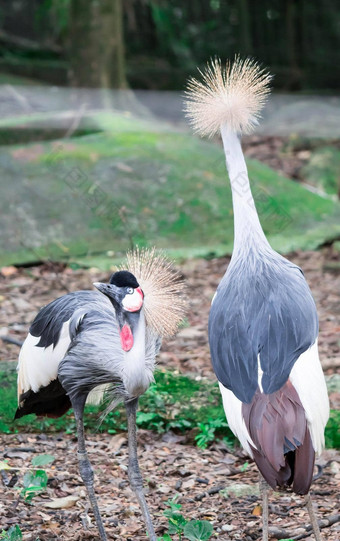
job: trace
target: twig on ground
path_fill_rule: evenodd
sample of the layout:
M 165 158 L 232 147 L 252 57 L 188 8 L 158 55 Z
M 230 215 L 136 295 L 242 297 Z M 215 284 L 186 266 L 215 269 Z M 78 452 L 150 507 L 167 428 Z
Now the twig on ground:
M 226 488 L 226 486 L 222 485 L 224 486 L 219 486 L 213 487 L 210 489 L 202 493 L 195 496 L 194 500 L 197 501 L 201 501 L 204 497 L 215 494 Z
M 277 539 L 294 539 L 294 541 L 298 541 L 303 539 L 309 536 L 312 531 L 312 526 L 309 524 L 299 527 L 299 528 L 291 531 L 275 527 L 269 527 L 269 534 Z M 336 514 L 326 518 L 324 518 L 318 521 L 320 529 L 327 528 L 340 521 L 340 514 Z M 302 528 L 306 531 L 301 532 Z
M 325 464 L 324 466 L 317 464 L 316 465 L 318 471 L 313 477 L 313 482 L 318 479 L 323 475 Z M 327 462 L 326 467 L 328 464 Z
M 2 336 L 0 337 L 3 342 L 16 345 L 20 347 L 23 345 L 23 342 L 15 339 L 9 336 Z

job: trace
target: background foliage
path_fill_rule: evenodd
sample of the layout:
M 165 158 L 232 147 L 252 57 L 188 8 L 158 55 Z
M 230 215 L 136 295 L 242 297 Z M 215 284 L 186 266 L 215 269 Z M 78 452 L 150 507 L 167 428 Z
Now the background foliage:
M 186 2 L 179 0 L 91 0 L 19 0 L 12 2 L 0 0 L 0 67 L 17 74 L 39 78 L 50 82 L 66 84 L 74 79 L 74 59 L 80 66 L 86 65 L 88 81 L 82 79 L 82 86 L 92 86 L 91 78 L 102 60 L 92 55 L 98 48 L 99 41 L 112 48 L 112 55 L 105 69 L 109 74 L 109 86 L 124 86 L 124 79 L 115 78 L 115 72 L 123 67 L 131 88 L 182 89 L 188 75 L 211 56 L 218 55 L 223 59 L 232 57 L 239 52 L 257 57 L 276 74 L 274 85 L 284 90 L 333 89 L 339 88 L 339 71 L 334 68 L 340 64 L 340 13 L 337 3 L 331 0 L 285 0 L 262 0 L 255 2 L 248 0 L 193 0 Z M 77 59 L 77 50 L 80 46 L 77 39 L 77 28 L 88 38 L 81 41 L 82 55 Z M 115 52 L 122 37 L 123 47 L 117 56 Z M 121 67 L 119 57 L 126 60 Z

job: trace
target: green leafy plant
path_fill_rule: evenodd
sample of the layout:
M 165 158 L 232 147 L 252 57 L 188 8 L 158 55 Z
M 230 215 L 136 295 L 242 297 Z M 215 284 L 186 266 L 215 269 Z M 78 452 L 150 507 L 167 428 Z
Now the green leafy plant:
M 215 438 L 215 434 L 218 429 L 225 429 L 229 427 L 224 417 L 219 417 L 215 419 L 210 419 L 205 423 L 199 423 L 198 425 L 200 432 L 194 437 L 198 447 L 205 449 L 211 441 L 212 442 Z
M 169 431 L 184 432 L 194 431 L 196 444 L 202 448 L 206 448 L 212 441 L 221 438 L 229 448 L 232 448 L 236 440 L 225 419 L 220 393 L 217 384 L 205 380 L 199 381 L 184 375 L 169 371 L 157 371 L 155 375 L 156 381 L 140 399 L 140 409 L 137 414 L 137 425 L 142 428 L 152 430 L 160 433 Z M 2 386 L 2 394 L 0 398 L 0 432 L 9 433 L 22 430 L 29 431 L 57 432 L 62 430 L 69 434 L 74 434 L 75 428 L 75 422 L 72 412 L 57 419 L 46 419 L 36 418 L 32 414 L 12 422 L 17 403 L 16 390 L 16 372 L 0 372 L 0 379 Z M 124 408 L 118 408 L 111 412 L 103 419 L 98 429 L 100 410 L 98 406 L 87 406 L 84 424 L 89 431 L 105 431 L 111 434 L 127 431 L 126 418 Z M 326 448 L 340 448 L 340 437 L 338 428 L 340 423 L 340 412 L 332 409 L 325 431 Z
M 199 426 L 200 432 L 195 436 L 195 440 L 197 444 L 197 446 L 203 449 L 207 447 L 209 442 L 213 441 L 215 433 L 215 428 L 208 424 L 203 423 L 199 423 L 198 428 Z
M 137 426 L 144 427 L 148 426 L 151 429 L 156 431 L 160 433 L 164 431 L 165 424 L 164 420 L 161 415 L 155 412 L 142 412 L 142 411 L 138 413 L 137 422 Z
M 32 458 L 31 462 L 32 466 L 37 467 L 45 466 L 46 465 L 52 463 L 55 459 L 56 458 L 52 455 L 48 454 L 41 454 L 43 455 L 38 455 Z
M 205 541 L 209 540 L 213 532 L 213 528 L 210 522 L 204 520 L 204 521 L 197 520 L 195 521 L 191 521 L 187 523 L 184 529 L 184 537 L 192 541 Z
M 21 541 L 23 538 L 21 530 L 19 526 L 15 525 L 16 526 L 11 526 L 7 531 L 3 530 L 0 534 L 0 539 L 7 541 Z
M 34 497 L 38 494 L 42 492 L 46 489 L 48 481 L 48 477 L 46 471 L 42 469 L 33 469 L 26 472 L 23 477 L 23 486 L 20 491 L 20 496 L 23 497 L 26 502 L 30 503 Z M 31 462 L 34 467 L 39 467 L 44 466 L 54 461 L 55 457 L 53 455 L 45 454 L 35 456 Z
M 26 472 L 23 478 L 23 487 L 20 492 L 20 494 L 26 502 L 30 503 L 35 496 L 40 493 L 44 491 L 47 487 L 48 477 L 45 470 L 35 470 Z
M 327 424 L 325 432 L 325 442 L 327 448 L 333 448 L 340 449 L 340 433 L 339 429 L 340 421 L 340 410 L 330 410 L 330 417 Z
M 172 535 L 177 535 L 179 540 L 186 539 L 190 541 L 205 541 L 209 540 L 213 532 L 213 527 L 208 521 L 194 520 L 189 521 L 179 512 L 181 508 L 181 504 L 177 503 L 178 495 L 175 496 L 175 497 L 167 501 L 166 504 L 168 508 L 164 511 L 164 515 L 168 518 L 168 532 L 158 539 L 158 541 L 172 541 Z
M 167 500 L 166 504 L 169 508 L 164 511 L 164 515 L 168 518 L 168 534 L 178 534 L 179 538 L 181 539 L 184 528 L 187 522 L 183 515 L 178 512 L 182 506 L 177 503 L 178 495 L 177 495 L 171 500 Z
M 0 540 L 9 541 L 21 541 L 23 540 L 23 536 L 20 528 L 19 525 L 12 525 L 7 531 L 3 530 L 0 533 Z M 36 537 L 36 541 L 40 541 L 40 539 Z

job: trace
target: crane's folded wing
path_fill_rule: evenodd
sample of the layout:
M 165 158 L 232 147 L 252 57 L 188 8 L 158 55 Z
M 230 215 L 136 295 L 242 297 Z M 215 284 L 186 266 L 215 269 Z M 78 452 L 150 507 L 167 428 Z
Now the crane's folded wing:
M 287 264 L 279 266 L 264 265 L 261 261 L 252 273 L 247 266 L 230 268 L 221 282 L 212 306 L 209 319 L 209 338 L 213 367 L 219 381 L 228 389 L 232 390 L 239 400 L 245 403 L 250 403 L 259 385 L 265 394 L 272 393 L 281 388 L 287 380 L 294 364 L 301 354 L 315 343 L 318 332 L 318 319 L 315 305 L 308 286 L 300 269 L 282 258 Z
M 34 320 L 30 328 L 29 333 L 20 351 L 18 367 L 18 398 L 29 390 L 36 392 L 42 387 L 46 387 L 49 383 L 57 378 L 58 367 L 70 346 L 84 315 L 98 303 L 107 305 L 110 310 L 110 303 L 103 295 L 94 291 L 80 291 L 62 296 L 41 309 Z

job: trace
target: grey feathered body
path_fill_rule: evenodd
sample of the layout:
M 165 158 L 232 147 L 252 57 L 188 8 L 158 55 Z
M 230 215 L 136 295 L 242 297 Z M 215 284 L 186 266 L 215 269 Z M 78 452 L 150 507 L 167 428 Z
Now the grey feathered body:
M 250 403 L 258 387 L 258 361 L 263 372 L 262 379 L 263 392 L 267 394 L 275 392 L 285 384 L 296 360 L 315 342 L 318 332 L 318 318 L 314 301 L 301 269 L 269 248 L 264 245 L 262 251 L 260 246 L 254 246 L 232 257 L 231 263 L 218 287 L 216 296 L 211 308 L 209 320 L 209 338 L 214 370 L 220 382 L 229 389 L 244 403 Z
M 69 399 L 84 392 L 89 392 L 97 386 L 104 384 L 112 384 L 113 399 L 133 398 L 127 389 L 126 380 L 127 372 L 130 368 L 136 372 L 140 371 L 143 375 L 143 383 L 147 386 L 153 379 L 155 359 L 160 347 L 160 338 L 144 324 L 145 340 L 145 351 L 141 351 L 140 366 L 129 367 L 125 353 L 121 346 L 118 325 L 115 312 L 109 299 L 101 293 L 94 291 L 78 291 L 56 299 L 39 312 L 30 328 L 30 336 L 41 338 L 31 352 L 33 365 L 35 348 L 46 351 L 46 366 L 49 362 L 48 353 L 52 347 L 57 348 L 63 326 L 68 322 L 69 342 L 67 351 L 59 361 L 55 376 L 47 386 L 40 388 L 38 392 L 27 390 L 19 400 L 24 405 L 18 408 L 16 418 L 31 412 L 44 413 L 48 400 L 52 406 L 58 393 L 59 399 L 54 410 L 46 412 L 51 416 L 56 416 L 65 412 L 70 406 Z M 64 408 L 59 406 L 64 395 Z M 39 396 L 43 402 L 39 403 Z
M 318 333 L 318 319 L 315 304 L 301 269 L 272 250 L 260 233 L 256 243 L 252 234 L 248 236 L 248 241 L 236 247 L 230 264 L 218 288 L 209 317 L 209 340 L 213 367 L 219 381 L 225 409 L 229 422 L 257 464 L 263 476 L 272 487 L 292 485 L 294 491 L 300 494 L 307 494 L 312 480 L 315 452 L 306 413 L 300 397 L 292 382 L 293 365 L 315 346 Z M 315 425 L 318 432 L 327 413 L 327 395 L 317 372 L 316 378 L 320 381 L 321 397 Z M 318 381 L 312 376 L 310 380 L 312 389 Z

